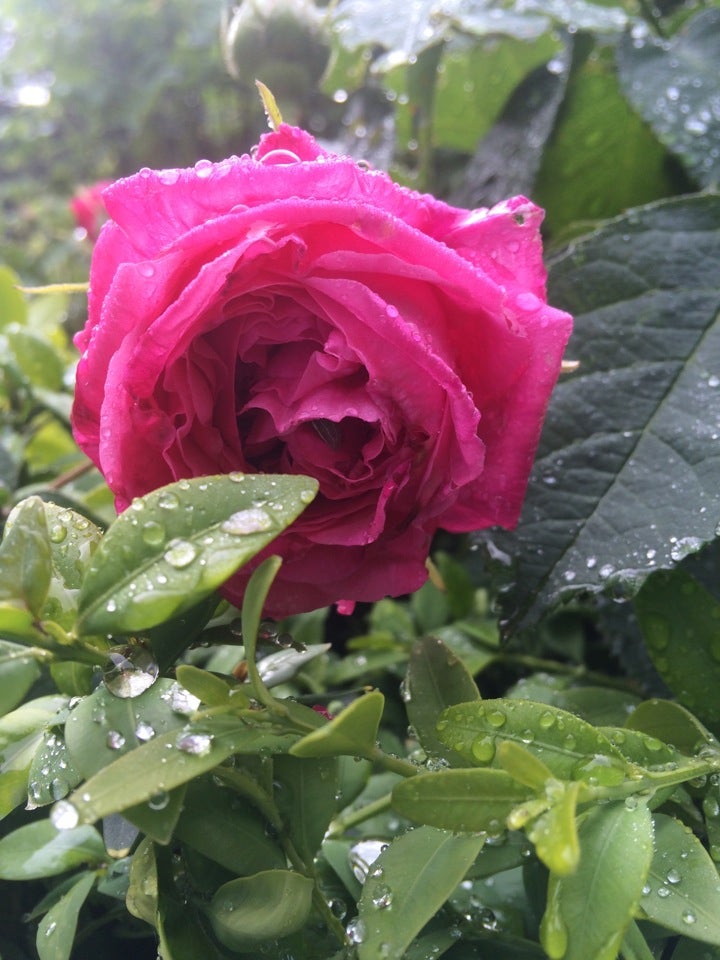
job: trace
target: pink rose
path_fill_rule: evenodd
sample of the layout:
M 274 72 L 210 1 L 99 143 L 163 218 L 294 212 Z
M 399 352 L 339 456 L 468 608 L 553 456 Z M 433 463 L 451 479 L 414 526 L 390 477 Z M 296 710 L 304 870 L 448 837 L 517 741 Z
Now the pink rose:
M 69 206 L 78 227 L 86 231 L 88 239 L 93 242 L 97 239 L 101 228 L 106 218 L 106 209 L 102 194 L 106 187 L 110 186 L 111 181 L 102 180 L 89 187 L 79 188 L 71 200 Z
M 544 414 L 571 328 L 571 317 L 547 305 L 539 233 L 542 211 L 521 196 L 492 208 L 467 212 L 394 184 L 385 173 L 363 170 L 350 159 L 325 153 L 305 131 L 285 125 L 263 137 L 255 154 L 215 164 L 202 160 L 191 170 L 144 171 L 114 184 L 104 193 L 110 220 L 93 251 L 88 324 L 75 340 L 81 351 L 73 418 L 77 441 L 104 474 L 121 511 L 135 497 L 174 480 L 227 471 L 306 473 L 319 479 L 320 494 L 296 523 L 270 546 L 285 561 L 270 596 L 267 615 L 280 616 L 340 601 L 373 600 L 414 590 L 426 579 L 425 561 L 432 536 L 439 527 L 456 532 L 516 525 Z M 225 595 L 238 602 L 249 572 L 244 569 L 226 585 Z

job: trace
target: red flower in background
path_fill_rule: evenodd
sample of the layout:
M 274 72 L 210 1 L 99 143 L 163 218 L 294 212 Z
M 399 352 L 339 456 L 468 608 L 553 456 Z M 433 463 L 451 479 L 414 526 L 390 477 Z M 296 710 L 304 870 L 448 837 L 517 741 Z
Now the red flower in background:
M 69 204 L 72 213 L 78 226 L 86 231 L 88 239 L 95 243 L 99 235 L 100 230 L 107 218 L 107 213 L 102 193 L 113 181 L 102 180 L 88 187 L 82 187 L 78 189 Z

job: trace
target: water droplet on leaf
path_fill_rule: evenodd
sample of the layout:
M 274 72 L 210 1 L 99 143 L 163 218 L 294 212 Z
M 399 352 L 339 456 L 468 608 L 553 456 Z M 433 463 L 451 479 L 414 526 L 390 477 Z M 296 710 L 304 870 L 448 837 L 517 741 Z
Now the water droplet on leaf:
M 107 662 L 103 670 L 103 679 L 106 687 L 111 694 L 118 698 L 125 699 L 136 697 L 152 686 L 158 676 L 159 668 L 149 647 L 145 642 L 138 642 L 112 647 L 107 653 Z

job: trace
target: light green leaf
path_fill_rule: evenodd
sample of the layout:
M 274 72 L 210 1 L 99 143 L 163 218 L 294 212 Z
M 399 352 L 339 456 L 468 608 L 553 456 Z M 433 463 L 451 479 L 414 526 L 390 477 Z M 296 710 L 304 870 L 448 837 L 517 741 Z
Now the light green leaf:
M 495 753 L 500 743 L 510 741 L 520 745 L 549 768 L 557 779 L 587 779 L 592 776 L 605 785 L 617 784 L 624 779 L 625 764 L 622 755 L 597 729 L 574 715 L 549 705 L 521 700 L 498 699 L 459 705 L 445 711 L 437 726 L 440 739 L 464 757 L 469 764 L 498 766 L 500 762 Z
M 249 702 L 247 697 L 243 697 L 242 692 L 236 689 L 234 690 L 226 680 L 210 672 L 191 665 L 181 664 L 176 669 L 176 677 L 181 686 L 195 696 L 200 702 L 210 706 L 221 706 L 228 702 L 231 692 L 236 696 L 240 696 L 240 703 L 247 706 Z
M 40 960 L 69 960 L 76 931 L 79 912 L 93 887 L 96 877 L 94 873 L 85 873 L 80 876 L 67 893 L 55 904 L 48 911 L 39 924 L 36 939 L 36 946 Z
M 701 11 L 685 24 L 681 32 L 670 40 L 649 36 L 640 42 L 628 35 L 619 42 L 617 53 L 618 74 L 627 98 L 650 125 L 660 140 L 681 159 L 698 184 L 704 187 L 715 185 L 720 181 L 720 119 L 717 109 L 720 86 L 717 64 L 720 59 L 720 11 L 715 9 Z
M 298 930 L 304 925 L 311 908 L 313 883 L 311 879 L 289 870 L 267 870 L 249 877 L 236 879 L 225 884 L 216 892 L 206 910 L 208 919 L 216 936 L 226 947 L 239 952 L 256 952 L 264 942 L 288 935 Z
M 639 905 L 639 915 L 684 936 L 720 946 L 720 891 L 717 868 L 700 842 L 689 828 L 672 817 L 655 813 L 655 853 L 648 874 L 646 887 Z
M 378 691 L 373 691 L 355 700 L 331 721 L 301 739 L 288 751 L 295 757 L 332 757 L 344 755 L 353 756 L 369 756 L 373 752 L 384 705 L 384 696 Z
M 0 601 L 22 601 L 34 615 L 39 615 L 50 585 L 51 567 L 50 545 L 43 503 L 38 497 L 30 497 L 16 506 L 9 516 L 0 548 Z
M 5 335 L 15 360 L 19 368 L 32 385 L 58 392 L 62 388 L 65 365 L 55 348 L 45 339 L 24 327 L 14 324 L 5 328 Z
M 67 704 L 67 698 L 60 696 L 46 696 L 26 702 L 15 710 L 0 719 L 0 769 L 5 770 L 28 766 L 35 751 L 41 742 L 44 728 Z
M 91 777 L 67 799 L 83 823 L 93 822 L 109 814 L 119 812 L 152 799 L 213 769 L 235 753 L 264 754 L 286 751 L 297 738 L 292 734 L 276 734 L 262 726 L 251 726 L 249 721 L 219 717 L 209 717 L 195 723 L 188 722 L 181 731 L 174 730 L 160 735 L 123 755 Z
M 564 784 L 553 791 L 548 790 L 548 797 L 552 799 L 551 806 L 535 820 L 527 831 L 528 837 L 534 845 L 537 856 L 555 876 L 566 876 L 576 871 L 580 854 L 577 830 L 576 813 L 578 794 L 581 785 L 577 782 Z
M 6 880 L 27 880 L 57 875 L 82 865 L 100 863 L 106 858 L 106 851 L 101 837 L 95 829 L 86 825 L 66 830 L 57 830 L 47 819 L 27 824 L 0 839 L 0 878 Z
M 720 616 L 720 604 L 698 581 L 680 569 L 672 571 L 660 571 L 647 580 L 635 599 L 636 613 L 652 660 L 658 672 L 679 701 L 708 723 L 717 724 L 720 720 L 720 705 L 716 696 L 720 683 L 720 640 L 716 626 Z
M 394 787 L 392 797 L 393 810 L 408 818 L 434 827 L 462 832 L 484 832 L 498 833 L 503 829 L 506 818 L 513 808 L 531 798 L 533 791 L 514 780 L 509 774 L 501 770 L 471 769 L 456 769 L 418 775 L 402 781 Z
M 381 954 L 381 944 L 388 944 L 388 956 L 401 957 L 410 943 L 423 927 L 437 912 L 463 878 L 483 846 L 484 837 L 455 835 L 426 826 L 418 828 L 395 839 L 379 857 L 365 883 L 358 907 L 358 916 L 364 928 L 364 938 L 357 948 L 359 960 L 376 960 Z
M 578 372 L 560 383 L 554 393 L 518 533 L 491 536 L 498 547 L 518 558 L 513 575 L 514 585 L 502 598 L 513 628 L 528 627 L 561 600 L 579 592 L 607 591 L 621 598 L 631 596 L 654 569 L 669 568 L 713 538 L 720 509 L 720 466 L 710 436 L 720 416 L 720 333 L 716 263 L 720 262 L 720 196 L 710 195 L 672 200 L 632 211 L 576 243 L 550 269 L 549 301 L 575 314 L 575 333 L 567 354 L 581 363 Z
M 464 765 L 461 757 L 448 750 L 447 745 L 437 737 L 436 726 L 440 715 L 444 709 L 455 704 L 479 700 L 480 696 L 475 683 L 463 663 L 442 641 L 432 637 L 425 637 L 417 642 L 412 648 L 403 690 L 403 696 L 409 721 L 416 732 L 421 745 L 428 755 L 443 757 L 455 765 Z
M 154 846 L 151 840 L 146 838 L 141 841 L 132 857 L 129 879 L 129 885 L 126 897 L 126 905 L 129 912 L 134 916 L 154 926 L 156 922 L 158 899 L 158 880 Z
M 63 797 L 81 781 L 81 774 L 75 767 L 66 745 L 64 738 L 60 732 L 54 730 L 46 732 L 32 760 L 28 774 L 28 807 L 32 808 L 51 803 Z
M 40 675 L 40 670 L 35 658 L 20 645 L 0 639 L 0 715 L 5 715 L 21 702 L 30 688 Z
M 553 773 L 544 763 L 522 745 L 511 740 L 505 740 L 500 742 L 497 748 L 497 759 L 499 766 L 518 782 L 535 790 L 542 790 L 549 779 L 553 778 Z
M 0 330 L 13 323 L 23 324 L 27 317 L 27 304 L 24 297 L 17 287 L 20 282 L 19 277 L 8 266 L 0 266 Z
M 176 828 L 176 837 L 215 862 L 220 864 L 237 875 L 251 875 L 263 870 L 285 866 L 285 857 L 280 847 L 268 834 L 266 821 L 249 805 L 242 805 L 234 792 L 216 785 L 208 780 L 200 780 L 189 783 L 185 797 L 184 807 Z
M 285 529 L 311 501 L 317 489 L 317 481 L 300 476 L 231 474 L 176 482 L 136 500 L 111 526 L 94 555 L 79 596 L 79 629 L 85 633 L 125 633 L 151 627 L 180 614 L 206 597 Z
M 594 807 L 579 828 L 580 862 L 576 871 L 568 876 L 551 875 L 548 891 L 548 902 L 540 932 L 541 942 L 549 957 L 557 960 L 615 960 L 626 928 L 630 922 L 640 900 L 653 852 L 653 834 L 651 817 L 646 805 L 639 803 L 634 806 L 620 802 Z

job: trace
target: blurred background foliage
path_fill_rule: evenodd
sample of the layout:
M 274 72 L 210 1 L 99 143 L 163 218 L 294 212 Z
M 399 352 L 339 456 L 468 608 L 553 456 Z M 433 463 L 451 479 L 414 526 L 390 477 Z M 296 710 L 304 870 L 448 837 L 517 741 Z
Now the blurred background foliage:
M 318 0 L 247 0 L 236 6 L 218 0 L 74 0 L 4 0 L 0 8 L 0 197 L 4 223 L 0 257 L 28 283 L 84 279 L 90 248 L 75 227 L 67 202 L 80 186 L 129 174 L 144 166 L 184 166 L 249 150 L 265 126 L 253 81 L 258 76 L 273 90 L 287 120 L 302 124 L 334 148 L 352 153 L 412 184 L 467 206 L 491 203 L 516 192 L 530 193 L 548 209 L 547 232 L 560 240 L 591 221 L 617 214 L 629 206 L 715 184 L 720 164 L 719 12 L 717 3 L 577 2 L 542 0 L 502 3 L 491 0 Z

